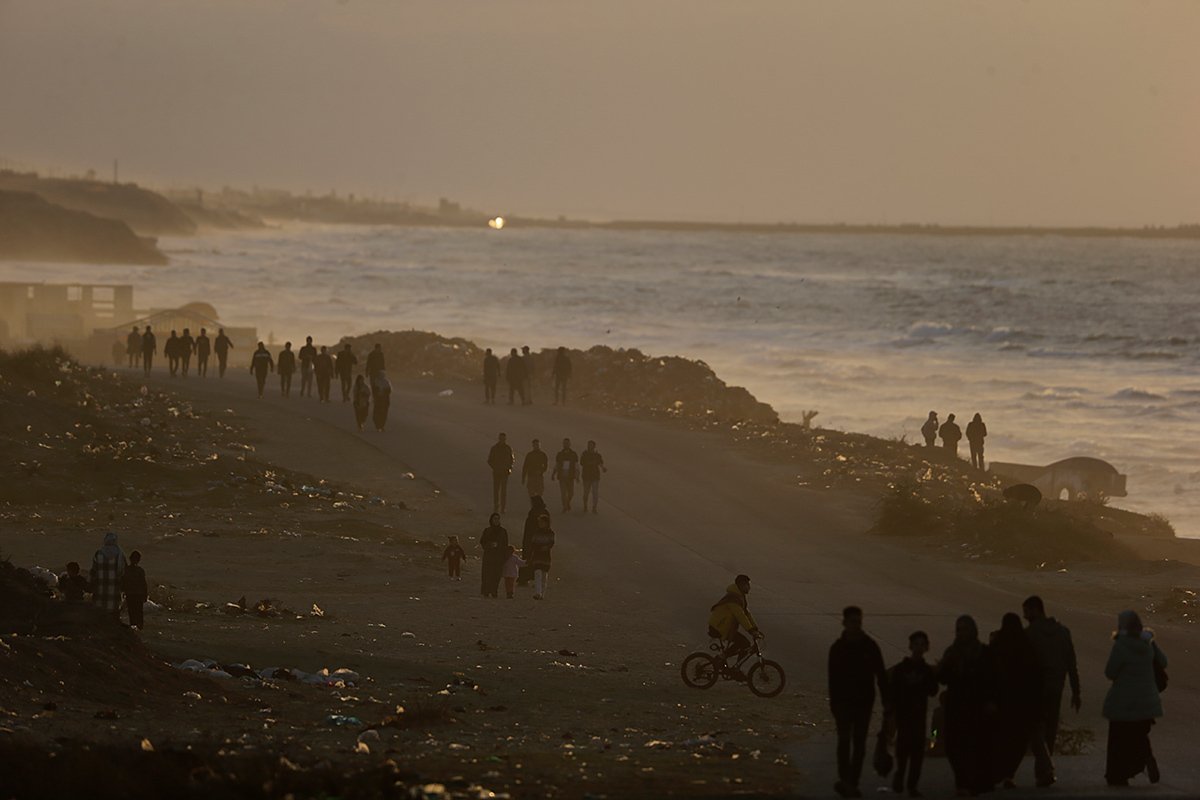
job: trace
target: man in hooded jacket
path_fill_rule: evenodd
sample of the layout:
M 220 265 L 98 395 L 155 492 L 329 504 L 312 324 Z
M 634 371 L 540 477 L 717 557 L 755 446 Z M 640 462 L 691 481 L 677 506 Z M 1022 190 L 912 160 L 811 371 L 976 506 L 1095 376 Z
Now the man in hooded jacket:
M 758 639 L 762 635 L 753 617 L 749 611 L 747 597 L 750 590 L 750 578 L 743 574 L 737 576 L 732 584 L 727 587 L 725 595 L 711 607 L 708 628 L 709 635 L 727 643 L 725 654 L 739 659 L 751 646 L 751 641 L 740 633 L 738 629 L 744 629 L 752 636 Z
M 122 585 L 126 567 L 128 563 L 125 554 L 119 546 L 117 534 L 110 531 L 105 534 L 102 547 L 95 552 L 90 571 L 90 576 L 94 602 L 119 622 L 122 596 Z

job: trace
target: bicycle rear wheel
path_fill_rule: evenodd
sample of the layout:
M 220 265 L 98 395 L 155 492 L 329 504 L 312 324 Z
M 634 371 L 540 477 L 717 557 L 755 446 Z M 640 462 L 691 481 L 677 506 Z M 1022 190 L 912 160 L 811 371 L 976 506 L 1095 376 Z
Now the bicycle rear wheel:
M 747 683 L 752 692 L 758 696 L 767 698 L 774 697 L 782 692 L 786 683 L 786 676 L 781 666 L 776 662 L 769 660 L 763 660 L 751 666 L 747 674 Z
M 684 683 L 691 688 L 702 689 L 711 688 L 717 681 L 719 677 L 719 671 L 713 657 L 709 654 L 701 651 L 697 651 L 687 656 L 681 664 L 681 676 Z

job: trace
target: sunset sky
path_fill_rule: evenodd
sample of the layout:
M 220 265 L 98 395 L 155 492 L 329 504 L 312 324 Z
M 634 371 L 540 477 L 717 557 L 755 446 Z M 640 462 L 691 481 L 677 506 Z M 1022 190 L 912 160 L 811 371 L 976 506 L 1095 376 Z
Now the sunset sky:
M 487 212 L 638 218 L 816 222 L 1143 225 L 1200 221 L 1200 3 L 1087 0 L 1040 2 L 805 2 L 801 0 L 453 0 L 419 1 L 242 0 L 0 0 L 0 159 L 26 167 L 107 173 L 119 157 L 123 178 L 160 186 L 266 186 L 427 201 L 445 195 Z

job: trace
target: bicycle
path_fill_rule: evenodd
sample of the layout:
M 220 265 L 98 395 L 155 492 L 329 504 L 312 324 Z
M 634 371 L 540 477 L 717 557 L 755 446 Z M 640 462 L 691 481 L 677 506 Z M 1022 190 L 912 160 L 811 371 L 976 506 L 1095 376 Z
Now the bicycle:
M 719 640 L 709 645 L 710 652 L 697 651 L 688 655 L 681 664 L 681 677 L 687 686 L 698 689 L 709 689 L 720 680 L 744 681 L 755 695 L 766 698 L 774 697 L 781 693 L 787 683 L 783 668 L 776 662 L 763 657 L 758 638 L 755 638 L 750 649 L 731 667 L 728 663 L 728 654 L 725 650 L 725 643 Z M 741 668 L 750 660 L 755 661 L 744 673 Z

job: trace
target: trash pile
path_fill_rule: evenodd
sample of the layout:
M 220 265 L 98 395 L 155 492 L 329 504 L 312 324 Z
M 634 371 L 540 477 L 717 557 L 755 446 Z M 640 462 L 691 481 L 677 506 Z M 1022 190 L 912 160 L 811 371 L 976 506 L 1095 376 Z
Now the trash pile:
M 312 673 L 293 668 L 273 667 L 255 668 L 247 664 L 237 663 L 223 664 L 211 659 L 188 659 L 174 666 L 179 670 L 218 679 L 250 678 L 254 681 L 278 681 L 293 682 L 329 688 L 352 688 L 358 685 L 361 680 L 359 673 L 348 668 L 339 668 L 331 671 L 326 667 Z

